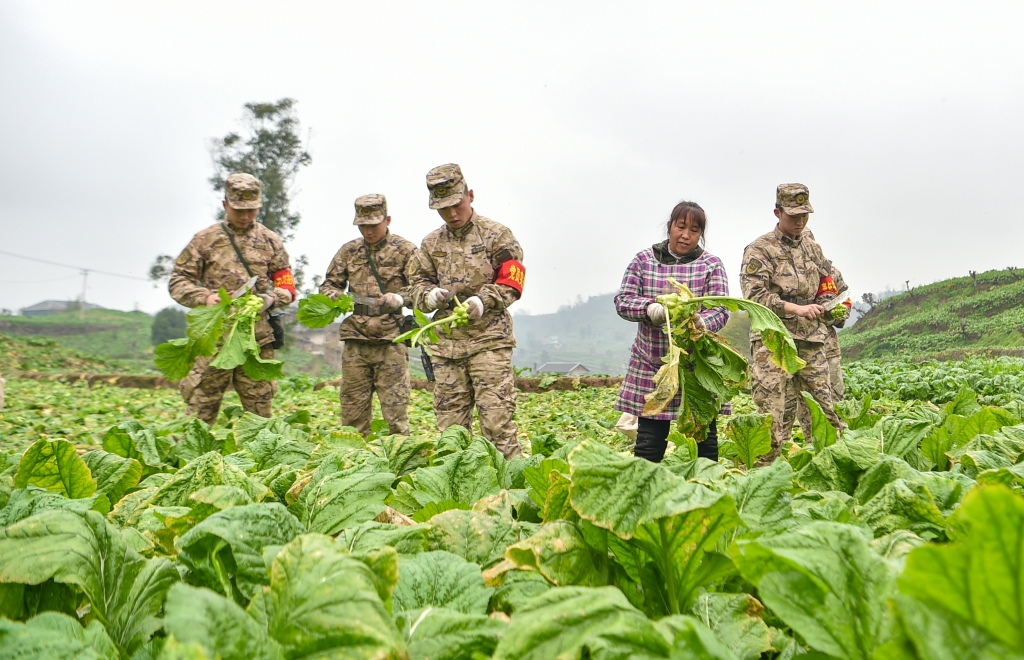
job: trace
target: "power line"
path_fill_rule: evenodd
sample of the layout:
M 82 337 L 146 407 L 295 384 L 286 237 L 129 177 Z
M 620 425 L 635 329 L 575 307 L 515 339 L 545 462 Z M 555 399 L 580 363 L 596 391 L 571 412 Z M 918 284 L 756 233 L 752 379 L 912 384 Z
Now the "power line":
M 8 252 L 0 250 L 0 254 L 45 264 L 50 265 L 74 269 L 79 271 L 100 274 L 127 279 L 150 282 L 149 278 L 143 278 L 135 276 L 126 275 L 88 268 L 55 262 L 37 258 Z

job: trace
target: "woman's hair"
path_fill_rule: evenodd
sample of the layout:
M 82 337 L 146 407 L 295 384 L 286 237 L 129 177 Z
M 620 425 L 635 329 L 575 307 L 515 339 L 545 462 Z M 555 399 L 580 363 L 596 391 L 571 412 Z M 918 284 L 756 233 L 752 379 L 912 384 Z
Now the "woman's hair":
M 673 208 L 666 226 L 666 235 L 668 235 L 672 227 L 678 220 L 682 220 L 688 224 L 693 220 L 701 231 L 700 243 L 704 245 L 706 230 L 706 216 L 704 211 L 696 202 L 682 201 Z

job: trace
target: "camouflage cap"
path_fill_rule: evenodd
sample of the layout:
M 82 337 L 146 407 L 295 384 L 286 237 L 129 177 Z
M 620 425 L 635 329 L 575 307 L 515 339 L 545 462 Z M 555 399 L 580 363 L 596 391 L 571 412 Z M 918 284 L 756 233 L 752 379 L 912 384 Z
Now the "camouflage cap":
M 427 186 L 430 192 L 429 203 L 429 208 L 435 210 L 456 205 L 462 201 L 467 189 L 460 167 L 456 164 L 446 164 L 434 168 L 428 172 L 426 176 Z
M 261 192 L 262 188 L 261 182 L 254 176 L 244 173 L 233 173 L 226 178 L 225 185 L 225 199 L 232 208 L 241 210 L 261 208 L 262 204 Z
M 355 217 L 353 223 L 355 225 L 375 225 L 385 220 L 387 216 L 387 204 L 385 196 L 381 194 L 370 194 L 359 197 L 355 201 Z
M 781 184 L 777 187 L 777 192 L 776 205 L 780 207 L 787 215 L 798 215 L 806 213 L 813 213 L 813 209 L 809 201 L 809 190 L 805 185 L 797 183 Z

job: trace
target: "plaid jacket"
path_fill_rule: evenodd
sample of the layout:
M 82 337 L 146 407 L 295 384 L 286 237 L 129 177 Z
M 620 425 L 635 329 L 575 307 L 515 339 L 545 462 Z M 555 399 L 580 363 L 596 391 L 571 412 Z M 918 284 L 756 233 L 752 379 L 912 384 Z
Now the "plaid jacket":
M 675 292 L 675 288 L 669 283 L 669 277 L 687 285 L 695 295 L 729 295 L 728 280 L 722 261 L 706 251 L 690 263 L 671 265 L 660 264 L 651 247 L 635 255 L 627 268 L 615 300 L 616 311 L 621 318 L 638 323 L 637 335 L 632 346 L 629 365 L 620 389 L 615 407 L 618 411 L 640 416 L 645 403 L 644 395 L 656 389 L 653 380 L 668 350 L 668 341 L 661 327 L 654 326 L 646 316 L 647 305 L 655 302 L 658 295 Z M 708 329 L 717 333 L 726 323 L 730 314 L 723 307 L 712 309 L 702 309 L 699 313 Z M 679 394 L 655 419 L 670 420 L 678 416 L 680 399 Z M 727 403 L 721 412 L 728 415 L 730 411 Z

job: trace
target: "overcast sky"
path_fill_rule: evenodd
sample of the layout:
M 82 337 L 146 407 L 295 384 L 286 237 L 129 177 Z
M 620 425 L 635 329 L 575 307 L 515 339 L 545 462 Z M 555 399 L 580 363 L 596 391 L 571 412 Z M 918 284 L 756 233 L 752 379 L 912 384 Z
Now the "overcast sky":
M 323 273 L 339 245 L 358 236 L 352 221 L 354 197 L 371 192 L 387 195 L 395 232 L 415 242 L 442 222 L 428 207 L 424 173 L 440 163 L 459 162 L 476 196 L 475 210 L 510 227 L 524 246 L 528 278 L 519 312 L 547 313 L 576 298 L 614 291 L 632 255 L 661 238 L 669 211 L 682 198 L 699 202 L 708 214 L 707 248 L 723 259 L 739 296 L 737 273 L 744 246 L 773 227 L 774 188 L 781 182 L 808 184 L 815 211 L 809 226 L 857 294 L 1013 265 L 1023 266 L 1024 150 L 1024 3 L 850 3 L 352 2 L 6 2 L 0 4 L 0 250 L 90 268 L 143 277 L 156 254 L 178 254 L 194 233 L 212 223 L 219 201 L 210 188 L 210 139 L 240 129 L 243 104 L 294 97 L 314 162 L 298 177 L 293 206 L 303 217 L 289 253 L 308 255 L 313 272 Z M 44 299 L 75 298 L 81 290 L 77 272 L 0 255 L 0 307 L 16 310 Z M 93 274 L 86 299 L 109 308 L 155 311 L 171 303 L 164 286 Z

